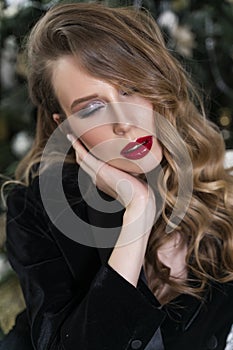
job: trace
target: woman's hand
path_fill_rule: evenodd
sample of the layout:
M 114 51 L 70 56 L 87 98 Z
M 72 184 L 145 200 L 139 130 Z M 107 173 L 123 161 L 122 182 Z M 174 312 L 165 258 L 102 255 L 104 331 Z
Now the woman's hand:
M 88 152 L 79 140 L 75 138 L 72 134 L 68 134 L 68 138 L 71 142 L 76 154 L 76 161 L 81 167 L 91 178 L 93 182 L 99 189 L 117 200 L 127 209 L 139 207 L 144 207 L 148 201 L 154 202 L 154 197 L 152 191 L 147 184 L 140 179 L 123 171 L 113 167 L 98 159 Z
M 80 141 L 76 139 L 73 135 L 70 134 L 66 137 L 71 141 L 76 154 L 76 161 L 91 178 L 95 185 L 101 190 L 119 201 L 126 209 L 123 219 L 122 229 L 117 242 L 115 246 L 108 262 L 110 266 L 116 270 L 120 274 L 131 283 L 136 286 L 144 259 L 146 247 L 151 230 L 154 223 L 155 212 L 156 212 L 155 200 L 153 192 L 147 184 L 141 180 L 121 170 L 115 168 L 94 157 L 90 152 L 89 154 Z

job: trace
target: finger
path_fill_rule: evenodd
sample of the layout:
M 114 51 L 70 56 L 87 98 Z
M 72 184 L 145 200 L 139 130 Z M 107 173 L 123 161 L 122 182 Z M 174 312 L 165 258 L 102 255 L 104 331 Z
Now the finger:
M 96 173 L 97 173 L 99 169 L 104 163 L 96 158 L 90 153 L 88 152 L 82 144 L 74 135 L 68 133 L 67 138 L 70 142 L 71 142 L 76 154 L 76 160 L 77 162 L 88 175 L 91 176 L 93 182 L 96 183 Z
M 119 169 L 112 167 L 100 160 L 95 157 L 90 153 L 86 149 L 78 139 L 72 134 L 67 135 L 68 140 L 72 143 L 73 148 L 75 149 L 77 162 L 81 167 L 91 178 L 93 182 L 97 187 L 110 195 L 115 198 L 117 197 L 120 202 L 125 206 L 126 206 L 136 197 L 138 192 L 142 196 L 148 198 L 148 191 L 147 186 L 139 180 Z
M 76 152 L 77 159 L 78 163 L 79 161 L 84 159 L 88 152 L 86 150 L 81 143 L 75 136 L 71 134 L 67 134 L 67 138 L 72 144 L 72 145 Z
M 117 188 L 118 181 L 122 179 L 122 175 L 127 177 L 127 175 L 119 170 L 108 166 L 108 165 L 94 157 L 92 154 L 87 152 L 87 151 L 80 141 L 72 134 L 68 134 L 67 139 L 71 142 L 74 149 L 76 153 L 76 161 L 81 167 L 91 178 L 94 184 L 98 186 L 99 188 L 113 197 L 117 197 L 116 186 Z

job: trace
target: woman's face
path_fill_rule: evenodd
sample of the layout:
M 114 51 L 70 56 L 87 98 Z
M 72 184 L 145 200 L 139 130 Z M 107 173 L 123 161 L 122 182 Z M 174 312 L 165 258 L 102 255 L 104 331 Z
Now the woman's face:
M 70 56 L 65 56 L 57 61 L 53 73 L 53 85 L 59 102 L 65 113 L 73 134 L 77 136 L 91 153 L 98 158 L 117 168 L 130 173 L 137 174 L 146 173 L 154 169 L 160 162 L 162 158 L 162 148 L 155 136 L 155 121 L 153 108 L 150 102 L 133 92 L 129 94 L 100 79 L 95 78 L 87 74 L 78 64 L 74 57 Z M 57 123 L 61 122 L 60 117 L 57 113 L 52 116 Z

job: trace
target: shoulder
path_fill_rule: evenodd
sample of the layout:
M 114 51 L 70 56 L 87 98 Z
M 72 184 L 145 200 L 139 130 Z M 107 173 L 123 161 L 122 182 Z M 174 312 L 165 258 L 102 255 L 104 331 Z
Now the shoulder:
M 206 306 L 207 306 L 207 310 L 208 316 L 214 324 L 217 322 L 214 320 L 218 319 L 219 326 L 221 325 L 227 329 L 233 324 L 233 281 L 223 283 L 214 283 L 210 289 L 208 298 Z
M 222 327 L 222 328 L 226 334 L 226 342 L 224 350 L 232 350 L 233 348 L 233 281 L 222 284 L 219 293 L 218 291 L 217 297 L 215 301 L 218 306 L 219 304 L 218 311 L 216 314 L 215 320 L 219 320 L 218 321 Z
M 60 232 L 65 232 L 67 236 L 73 239 L 73 235 L 78 230 L 83 232 L 88 230 L 88 221 L 87 204 L 84 197 L 88 186 L 87 175 L 81 190 L 78 174 L 78 166 L 75 164 L 54 164 L 45 170 L 31 181 L 29 186 L 17 185 L 9 194 L 7 200 L 7 227 L 8 235 L 15 235 L 16 225 L 18 231 L 31 232 L 30 237 L 47 235 L 52 236 L 57 238 Z
M 72 246 L 73 240 L 71 241 L 69 214 L 67 216 L 67 210 L 73 211 L 74 206 L 79 217 L 85 217 L 85 206 L 80 198 L 80 192 L 76 184 L 74 172 L 71 172 L 71 168 L 66 172 L 61 180 L 63 185 L 60 187 L 65 188 L 64 199 L 62 197 L 60 191 L 57 187 L 57 167 L 53 166 L 45 171 L 39 176 L 35 177 L 28 186 L 16 185 L 9 194 L 7 199 L 6 244 L 10 261 L 14 262 L 17 256 L 18 261 L 25 266 L 40 262 L 48 256 L 59 257 L 64 246 Z M 68 194 L 71 198 L 75 198 L 72 208 L 66 196 Z
M 210 299 L 214 297 L 219 298 L 217 299 L 228 300 L 229 297 L 232 301 L 232 305 L 233 303 L 233 280 L 225 283 L 213 283 L 211 288 L 210 295 Z
M 34 212 L 38 210 L 41 211 L 44 207 L 47 201 L 56 202 L 73 198 L 81 200 L 82 195 L 79 188 L 77 179 L 78 177 L 78 167 L 74 164 L 67 164 L 63 165 L 57 164 L 53 164 L 41 173 L 40 175 L 33 178 L 28 186 L 21 184 L 16 184 L 9 192 L 7 196 L 7 211 L 9 215 L 17 216 L 25 212 L 26 209 L 30 209 Z
M 87 232 L 87 224 L 84 224 L 88 221 L 87 210 L 87 206 L 81 194 L 76 177 L 77 169 L 73 166 L 66 166 L 61 179 L 58 178 L 58 168 L 56 164 L 46 170 L 38 176 L 34 178 L 28 186 L 20 185 L 15 186 L 8 195 L 7 200 L 6 226 L 7 236 L 7 240 L 36 240 L 47 237 L 47 239 L 57 240 L 60 236 L 60 232 L 65 232 L 67 237 L 73 238 L 73 233 L 74 229 L 71 220 L 75 221 L 77 229 Z
M 210 309 L 217 311 L 217 310 L 221 312 L 221 311 L 226 310 L 223 312 L 226 312 L 232 320 L 232 324 L 233 322 L 233 281 L 228 281 L 230 282 L 222 283 L 216 282 L 212 283 L 209 289 L 206 300 L 208 305 Z

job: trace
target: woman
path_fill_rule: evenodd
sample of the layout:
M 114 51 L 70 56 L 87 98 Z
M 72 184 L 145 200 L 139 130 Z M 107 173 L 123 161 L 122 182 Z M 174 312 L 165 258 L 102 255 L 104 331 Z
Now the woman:
M 30 95 L 39 112 L 35 141 L 31 151 L 18 167 L 16 179 L 24 182 L 24 186 L 17 186 L 8 197 L 7 248 L 10 261 L 20 279 L 25 298 L 34 349 L 73 349 L 94 350 L 147 349 L 184 350 L 225 349 L 230 344 L 229 335 L 233 321 L 233 255 L 232 176 L 223 168 L 224 144 L 218 130 L 204 118 L 202 105 L 195 106 L 199 99 L 181 66 L 165 47 L 160 31 L 148 14 L 130 9 L 114 9 L 95 4 L 62 4 L 54 7 L 41 19 L 32 31 L 28 43 L 28 56 L 29 68 L 28 79 Z

